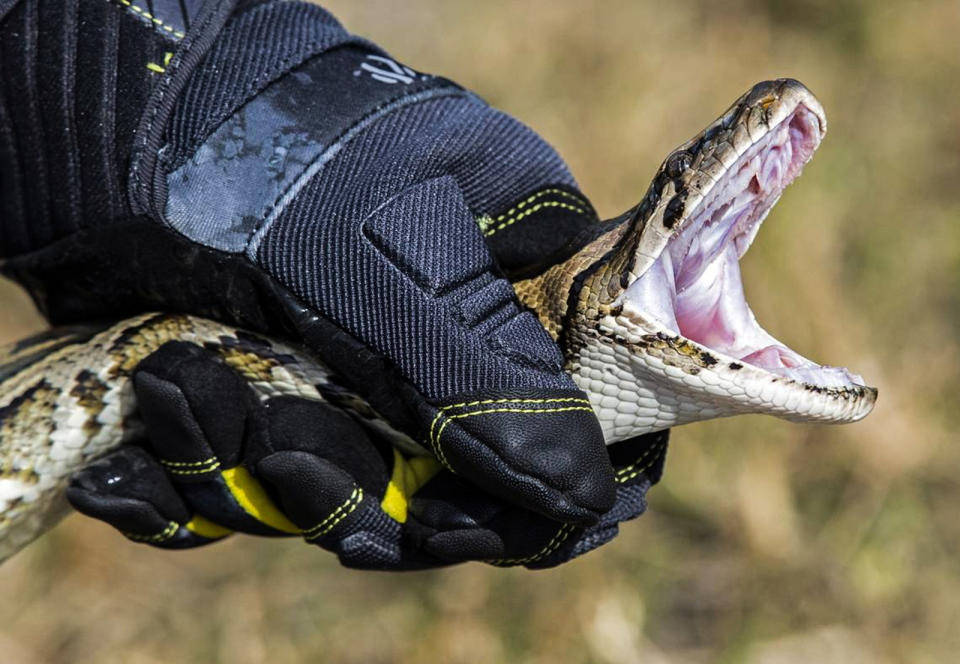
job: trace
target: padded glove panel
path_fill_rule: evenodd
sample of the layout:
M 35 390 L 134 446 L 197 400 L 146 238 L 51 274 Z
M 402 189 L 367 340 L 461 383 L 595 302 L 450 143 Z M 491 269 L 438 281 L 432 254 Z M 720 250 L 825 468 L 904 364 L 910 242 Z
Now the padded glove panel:
M 167 175 L 168 193 L 164 221 L 189 238 L 210 247 L 230 252 L 244 252 L 260 227 L 270 221 L 302 184 L 298 182 L 314 173 L 336 154 L 340 142 L 398 103 L 412 103 L 427 96 L 457 93 L 460 89 L 445 79 L 419 74 L 369 50 L 346 46 L 324 54 L 271 85 L 223 122 L 184 163 Z M 384 78 L 388 72 L 395 78 Z

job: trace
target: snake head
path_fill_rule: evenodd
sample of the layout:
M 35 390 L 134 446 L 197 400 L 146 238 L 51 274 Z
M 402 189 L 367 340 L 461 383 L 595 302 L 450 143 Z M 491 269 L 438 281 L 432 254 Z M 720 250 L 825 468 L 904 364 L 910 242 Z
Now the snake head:
M 878 392 L 849 370 L 816 364 L 774 338 L 758 324 L 744 296 L 738 265 L 771 208 L 817 149 L 826 131 L 826 117 L 820 104 L 810 91 L 796 80 L 781 79 L 757 84 L 708 127 L 666 156 L 643 200 L 608 231 L 556 269 L 578 275 L 568 283 L 559 278 L 560 272 L 546 273 L 539 285 L 557 305 L 541 317 L 567 352 L 567 366 L 584 390 L 595 396 L 594 403 L 608 442 L 689 422 L 744 413 L 767 413 L 794 421 L 851 422 L 866 416 L 874 405 Z

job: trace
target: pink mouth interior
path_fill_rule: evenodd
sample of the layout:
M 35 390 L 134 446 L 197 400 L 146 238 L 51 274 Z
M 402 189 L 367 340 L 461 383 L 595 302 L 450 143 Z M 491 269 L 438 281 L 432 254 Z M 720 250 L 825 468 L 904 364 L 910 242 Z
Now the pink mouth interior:
M 768 211 L 775 204 L 785 187 L 797 176 L 820 142 L 819 120 L 814 113 L 801 106 L 737 159 L 714 186 L 679 233 L 672 238 L 658 260 L 627 290 L 624 303 L 642 312 L 670 330 L 719 353 L 801 382 L 825 387 L 840 387 L 863 384 L 863 380 L 845 369 L 818 365 L 781 343 L 760 327 L 746 301 L 740 276 L 739 259 L 745 254 Z

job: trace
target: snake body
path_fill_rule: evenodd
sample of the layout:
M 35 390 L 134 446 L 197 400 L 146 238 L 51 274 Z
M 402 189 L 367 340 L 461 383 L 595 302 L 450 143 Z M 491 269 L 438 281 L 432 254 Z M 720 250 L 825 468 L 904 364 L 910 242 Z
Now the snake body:
M 766 413 L 797 421 L 848 422 L 863 418 L 872 408 L 878 393 L 849 371 L 815 364 L 781 344 L 758 326 L 744 299 L 737 265 L 767 213 L 819 144 L 827 124 L 816 98 L 797 81 L 783 79 L 757 84 L 708 127 L 666 156 L 641 203 L 572 257 L 536 277 L 513 283 L 519 299 L 534 311 L 563 350 L 567 369 L 590 399 L 608 443 L 689 422 L 744 413 Z M 283 393 L 329 401 L 412 452 L 426 453 L 419 442 L 398 431 L 304 348 L 185 314 L 146 314 L 105 326 L 54 330 L 0 350 L 0 561 L 12 555 L 66 514 L 65 486 L 71 473 L 104 453 L 141 434 L 130 377 L 137 363 L 169 340 L 191 341 L 217 353 L 226 363 L 243 373 L 263 398 Z

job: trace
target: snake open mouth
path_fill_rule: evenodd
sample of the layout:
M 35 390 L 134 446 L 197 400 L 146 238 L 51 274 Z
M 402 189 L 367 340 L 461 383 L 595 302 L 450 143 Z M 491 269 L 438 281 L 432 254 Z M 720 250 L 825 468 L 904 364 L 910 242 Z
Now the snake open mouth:
M 764 218 L 819 145 L 825 129 L 822 113 L 801 103 L 785 111 L 782 120 L 763 129 L 763 135 L 726 151 L 728 158 L 722 169 L 714 168 L 710 189 L 695 203 L 687 202 L 687 212 L 652 264 L 627 289 L 621 301 L 626 309 L 635 311 L 667 330 L 729 359 L 747 364 L 807 385 L 839 389 L 864 386 L 863 378 L 843 368 L 822 366 L 806 358 L 773 337 L 759 325 L 746 300 L 741 279 L 739 261 L 750 246 Z

